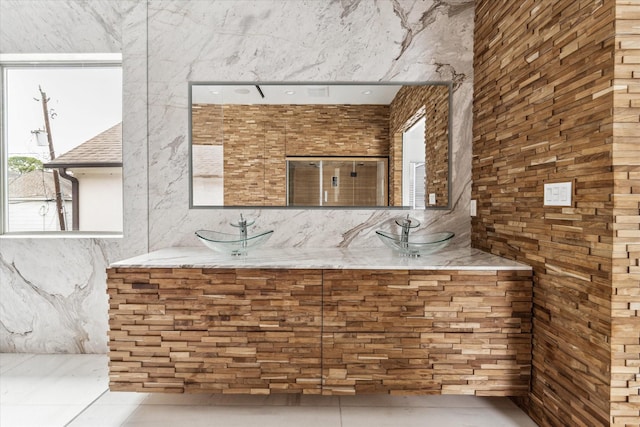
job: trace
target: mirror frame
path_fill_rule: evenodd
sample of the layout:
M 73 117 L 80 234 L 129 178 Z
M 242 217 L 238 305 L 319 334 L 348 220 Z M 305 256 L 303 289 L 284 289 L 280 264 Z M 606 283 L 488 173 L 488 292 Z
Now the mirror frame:
M 335 207 L 319 206 L 259 206 L 243 205 L 225 206 L 193 205 L 193 149 L 192 139 L 193 135 L 192 98 L 192 86 L 232 86 L 245 85 L 249 86 L 262 85 L 285 85 L 316 86 L 320 85 L 337 86 L 344 85 L 348 86 L 367 85 L 373 86 L 377 85 L 384 86 L 418 86 L 431 85 L 448 87 L 448 101 L 449 105 L 448 126 L 448 142 L 447 147 L 448 153 L 447 196 L 448 202 L 446 206 L 426 206 L 423 210 L 452 210 L 452 171 L 453 167 L 452 156 L 452 142 L 453 118 L 451 112 L 453 104 L 453 81 L 424 81 L 414 82 L 377 81 L 373 82 L 364 81 L 338 82 L 316 81 L 297 81 L 293 82 L 273 81 L 188 81 L 188 173 L 189 209 L 251 209 L 256 210 L 261 209 L 312 210 L 414 210 L 409 206 L 339 206 Z

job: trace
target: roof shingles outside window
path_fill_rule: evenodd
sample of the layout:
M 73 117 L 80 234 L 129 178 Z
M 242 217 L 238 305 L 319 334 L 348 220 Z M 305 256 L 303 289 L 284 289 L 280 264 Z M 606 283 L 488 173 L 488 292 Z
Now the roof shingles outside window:
M 122 123 L 119 123 L 85 142 L 44 165 L 47 168 L 62 168 L 81 167 L 122 167 Z
M 55 200 L 55 193 L 52 171 L 36 170 L 33 171 L 9 177 L 8 194 L 10 201 L 15 200 Z M 62 180 L 60 182 L 63 199 L 67 200 L 71 200 L 71 196 L 72 190 L 70 181 Z

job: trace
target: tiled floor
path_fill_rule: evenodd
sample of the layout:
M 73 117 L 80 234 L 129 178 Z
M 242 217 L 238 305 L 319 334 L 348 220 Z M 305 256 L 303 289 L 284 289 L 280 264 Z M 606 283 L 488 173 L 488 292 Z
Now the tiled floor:
M 533 422 L 507 398 L 480 398 L 469 396 L 428 396 L 420 397 L 364 396 L 336 397 L 282 395 L 264 396 L 172 395 L 132 393 L 112 393 L 107 390 L 107 358 L 102 355 L 48 355 L 0 354 L 0 427 L 55 426 L 89 427 L 112 426 L 180 426 L 241 427 L 248 426 L 271 427 L 361 427 L 387 426 L 392 427 L 434 426 L 441 427 L 476 426 L 480 427 L 521 426 L 536 426 Z

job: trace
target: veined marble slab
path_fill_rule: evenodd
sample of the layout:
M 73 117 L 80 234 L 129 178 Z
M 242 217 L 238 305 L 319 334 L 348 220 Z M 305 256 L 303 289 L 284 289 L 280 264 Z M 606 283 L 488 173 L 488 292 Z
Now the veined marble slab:
M 109 267 L 142 268 L 259 268 L 282 269 L 330 269 L 437 270 L 531 270 L 530 266 L 471 248 L 465 248 L 441 251 L 435 254 L 426 255 L 416 258 L 402 257 L 387 249 L 374 248 L 370 249 L 321 248 L 311 249 L 303 249 L 297 248 L 285 249 L 263 248 L 253 251 L 244 256 L 235 256 L 216 253 L 207 248 L 191 247 L 172 247 L 113 263 Z

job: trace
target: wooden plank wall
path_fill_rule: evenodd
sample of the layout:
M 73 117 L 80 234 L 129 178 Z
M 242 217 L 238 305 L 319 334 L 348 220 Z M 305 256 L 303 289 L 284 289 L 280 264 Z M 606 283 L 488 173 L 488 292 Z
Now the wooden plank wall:
M 612 347 L 611 418 L 613 426 L 640 426 L 640 316 L 640 216 L 640 3 L 636 0 L 616 0 L 616 10 L 615 67 L 613 168 L 615 177 L 613 221 L 614 236 L 613 245 Z
M 223 145 L 223 105 L 199 104 L 193 104 L 191 108 L 192 116 L 192 138 L 191 143 L 195 145 Z
M 611 169 L 614 134 L 613 105 L 615 0 L 538 2 L 534 1 L 479 0 L 476 5 L 474 60 L 474 121 L 472 198 L 478 200 L 478 216 L 472 220 L 472 246 L 527 263 L 534 267 L 534 324 L 532 385 L 529 401 L 520 401 L 540 425 L 610 425 L 612 305 L 614 203 L 612 196 L 617 178 Z M 574 184 L 573 205 L 569 207 L 543 207 L 543 183 L 569 181 Z

